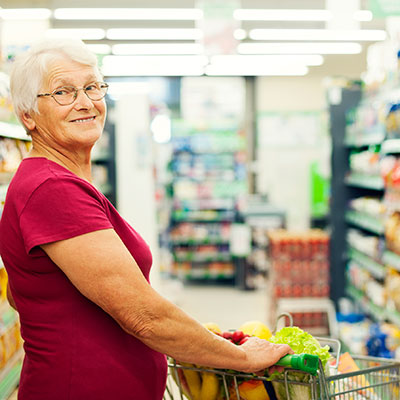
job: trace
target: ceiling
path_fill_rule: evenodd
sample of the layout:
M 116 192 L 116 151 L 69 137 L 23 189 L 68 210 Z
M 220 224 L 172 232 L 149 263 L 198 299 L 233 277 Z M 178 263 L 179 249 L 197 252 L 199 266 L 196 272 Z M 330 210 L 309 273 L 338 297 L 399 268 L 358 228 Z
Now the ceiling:
M 67 1 L 57 0 L 1 0 L 1 7 L 5 9 L 12 8 L 47 8 L 53 10 L 58 8 L 87 7 L 105 8 L 110 7 L 133 8 L 195 8 L 199 3 L 194 0 L 147 0 L 101 0 L 71 0 Z M 100 28 L 106 30 L 112 28 L 196 28 L 196 21 L 190 20 L 181 21 L 175 20 L 164 21 L 156 20 L 62 20 L 50 17 L 49 24 L 50 28 Z M 324 55 L 324 64 L 317 66 L 310 66 L 308 76 L 344 76 L 352 78 L 357 77 L 366 69 L 366 49 L 374 42 L 359 42 L 362 46 L 362 53 L 347 55 Z M 309 9 L 322 10 L 326 9 L 326 3 L 330 0 L 236 0 L 242 9 Z M 240 28 L 248 32 L 253 29 L 322 29 L 326 28 L 326 23 L 319 21 L 309 21 L 305 22 L 297 21 L 240 21 Z M 103 39 L 86 41 L 91 44 L 138 44 L 142 43 L 149 44 L 150 40 L 113 40 L 104 37 Z M 374 19 L 367 22 L 360 22 L 360 29 L 385 29 L 385 19 Z M 360 9 L 368 9 L 366 0 L 360 0 Z M 241 39 L 241 43 L 254 43 L 258 41 L 247 38 Z M 151 43 L 172 43 L 164 40 L 152 40 Z M 333 0 L 347 5 L 349 0 Z M 174 40 L 173 43 L 188 43 L 188 40 L 180 41 Z M 29 31 L 24 33 L 29 36 Z

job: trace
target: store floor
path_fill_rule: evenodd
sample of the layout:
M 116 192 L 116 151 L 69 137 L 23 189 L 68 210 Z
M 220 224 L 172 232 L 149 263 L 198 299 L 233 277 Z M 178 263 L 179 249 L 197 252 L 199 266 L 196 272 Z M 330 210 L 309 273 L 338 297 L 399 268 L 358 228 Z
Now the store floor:
M 245 322 L 251 320 L 258 320 L 268 324 L 269 320 L 269 299 L 267 286 L 256 290 L 246 291 L 240 290 L 233 287 L 224 285 L 192 284 L 183 284 L 178 281 L 161 280 L 161 285 L 158 289 L 161 294 L 168 298 L 193 317 L 202 323 L 209 322 L 214 322 L 218 324 L 222 330 L 236 329 Z

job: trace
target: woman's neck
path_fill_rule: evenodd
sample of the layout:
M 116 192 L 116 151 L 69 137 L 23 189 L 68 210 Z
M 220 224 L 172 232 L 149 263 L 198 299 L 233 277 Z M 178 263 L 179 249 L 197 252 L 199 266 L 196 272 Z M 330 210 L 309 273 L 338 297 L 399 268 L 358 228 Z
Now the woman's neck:
M 90 150 L 87 152 L 71 153 L 63 151 L 59 151 L 52 148 L 48 148 L 38 145 L 34 143 L 32 148 L 27 157 L 43 157 L 48 159 L 62 166 L 81 178 L 91 182 L 91 169 Z

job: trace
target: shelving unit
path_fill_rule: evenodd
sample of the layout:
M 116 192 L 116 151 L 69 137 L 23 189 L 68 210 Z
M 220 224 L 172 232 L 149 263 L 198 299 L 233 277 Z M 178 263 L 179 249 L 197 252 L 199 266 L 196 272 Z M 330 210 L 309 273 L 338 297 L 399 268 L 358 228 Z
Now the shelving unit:
M 92 173 L 94 185 L 106 196 L 111 203 L 115 206 L 117 201 L 116 196 L 116 174 L 115 151 L 115 124 L 113 118 L 113 114 L 114 102 L 108 98 L 107 99 L 108 116 L 106 120 L 104 130 L 101 137 L 92 150 Z
M 348 224 L 365 230 L 371 233 L 378 235 L 382 235 L 384 232 L 384 225 L 383 221 L 379 218 L 375 216 L 360 212 L 352 210 L 348 210 L 345 214 L 345 218 Z
M 351 109 L 357 106 L 361 97 L 361 93 L 358 85 L 348 89 L 341 89 L 341 102 L 329 105 L 329 107 L 332 147 L 331 168 L 332 172 L 331 185 L 331 208 L 330 223 L 332 230 L 330 244 L 330 274 L 336 278 L 331 283 L 330 297 L 337 304 L 339 299 L 345 296 L 345 269 L 347 257 L 347 251 L 346 234 L 348 227 L 346 220 L 345 213 L 347 209 L 349 199 L 352 198 L 353 191 L 359 189 L 346 184 L 345 180 L 349 172 L 349 157 L 351 149 L 346 141 L 350 142 L 349 138 L 346 138 L 346 113 Z M 352 147 L 356 143 L 367 145 L 364 140 L 359 138 L 351 140 Z
M 384 125 L 378 117 L 378 110 L 382 110 L 385 97 L 381 97 L 378 102 L 372 98 L 366 98 L 360 102 L 361 96 L 360 90 L 356 88 L 354 90 L 344 89 L 342 93 L 342 103 L 331 107 L 332 141 L 333 145 L 332 166 L 333 183 L 332 188 L 332 226 L 331 267 L 335 277 L 333 284 L 333 297 L 336 301 L 341 297 L 347 297 L 351 299 L 358 310 L 372 321 L 378 323 L 389 322 L 400 328 L 400 312 L 385 292 L 390 270 L 400 271 L 400 256 L 390 246 L 387 238 L 388 218 L 399 207 L 397 194 L 387 187 L 390 174 L 384 179 L 375 172 L 370 174 L 350 170 L 350 158 L 357 154 L 366 154 L 370 148 L 375 162 L 377 154 L 380 171 L 385 171 L 382 162 L 383 157 L 396 156 L 400 153 L 400 139 L 388 138 Z M 366 107 L 368 113 L 376 107 L 375 127 L 363 128 L 359 121 L 346 120 L 349 110 Z M 371 199 L 375 203 L 372 207 L 366 203 Z M 361 238 L 357 247 L 357 237 Z M 356 203 L 355 198 L 359 206 L 352 208 Z M 366 118 L 370 122 L 372 118 Z M 358 161 L 364 161 L 358 157 Z M 370 170 L 376 171 L 375 167 Z M 346 122 L 351 124 L 346 126 Z
M 169 243 L 173 257 L 172 275 L 185 279 L 229 281 L 233 282 L 235 278 L 235 269 L 234 260 L 230 251 L 231 224 L 236 220 L 236 200 L 247 194 L 247 173 L 245 167 L 245 144 L 242 134 L 236 126 L 221 124 L 221 126 L 199 127 L 175 120 L 172 125 L 173 157 L 170 166 L 172 177 L 172 207 L 169 231 Z
M 23 353 L 22 346 L 22 341 L 20 335 L 19 322 L 17 313 L 11 308 L 6 300 L 6 295 L 7 275 L 2 261 L 0 258 L 0 285 L 1 289 L 0 300 L 0 399 L 5 400 L 11 395 L 18 385 L 22 366 Z M 9 184 L 22 158 L 26 156 L 29 150 L 31 139 L 26 133 L 23 127 L 18 124 L 11 110 L 9 98 L 2 97 L 2 117 L 5 120 L 0 121 L 0 215 L 1 215 Z
M 386 273 L 385 268 L 384 261 L 377 261 L 360 251 L 356 249 L 349 246 L 348 253 L 348 258 L 355 262 L 361 267 L 367 270 L 377 279 L 384 279 Z
M 373 176 L 354 173 L 350 173 L 345 179 L 345 183 L 350 186 L 374 190 L 384 190 L 384 182 L 380 176 Z

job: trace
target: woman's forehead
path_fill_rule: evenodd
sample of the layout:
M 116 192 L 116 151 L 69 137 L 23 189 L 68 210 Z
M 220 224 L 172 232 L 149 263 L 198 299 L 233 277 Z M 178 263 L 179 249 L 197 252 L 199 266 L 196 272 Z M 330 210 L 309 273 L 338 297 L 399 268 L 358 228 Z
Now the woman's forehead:
M 95 69 L 92 66 L 79 63 L 71 60 L 61 58 L 58 60 L 51 62 L 47 70 L 43 81 L 45 85 L 55 86 L 72 85 L 81 85 L 98 79 Z

